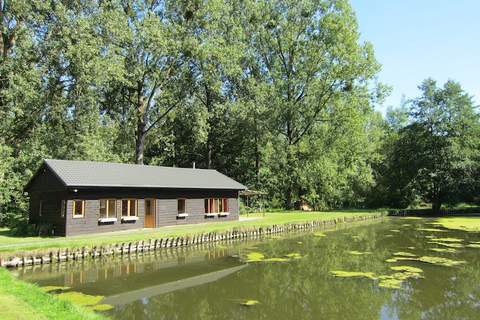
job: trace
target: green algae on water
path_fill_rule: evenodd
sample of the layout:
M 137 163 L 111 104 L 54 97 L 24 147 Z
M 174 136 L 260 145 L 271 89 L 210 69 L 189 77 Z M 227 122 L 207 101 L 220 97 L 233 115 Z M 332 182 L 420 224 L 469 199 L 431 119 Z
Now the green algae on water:
M 247 254 L 245 262 L 259 262 L 263 261 L 265 257 L 264 254 L 263 254 L 259 252 L 251 252 Z
M 400 230 L 396 229 L 392 229 L 392 230 L 389 231 L 391 232 L 400 233 Z
M 434 241 L 443 242 L 450 242 L 448 243 L 452 242 L 454 243 L 463 242 L 463 239 L 455 238 L 433 238 Z
M 401 285 L 403 282 L 402 280 L 396 279 L 386 279 L 379 281 L 378 286 L 381 287 L 391 289 L 401 289 Z
M 326 234 L 322 232 L 315 232 L 313 235 L 316 237 L 326 237 Z
M 400 271 L 414 273 L 421 273 L 424 271 L 421 269 L 416 267 L 408 266 L 394 266 L 389 268 L 395 271 Z
M 433 228 L 417 228 L 416 230 L 420 231 L 433 232 L 446 232 L 446 230 Z
M 387 259 L 384 261 L 390 263 L 401 261 L 413 261 L 417 258 L 413 257 L 395 257 Z
M 392 254 L 395 256 L 410 257 L 416 257 L 416 255 L 408 252 L 396 252 Z
M 98 296 L 85 294 L 80 292 L 71 291 L 69 292 L 61 293 L 55 296 L 58 298 L 62 300 L 68 301 L 74 304 L 76 304 L 84 306 L 92 306 L 98 304 L 102 299 L 103 301 L 104 296 Z
M 466 261 L 460 260 L 453 260 L 441 257 L 423 256 L 419 258 L 418 257 L 417 261 L 428 263 L 441 266 L 446 266 L 448 267 L 461 265 L 466 263 Z
M 245 262 L 287 262 L 292 260 L 296 260 L 302 258 L 302 256 L 298 253 L 292 253 L 288 254 L 283 257 L 274 257 L 266 258 L 264 254 L 259 252 L 251 252 L 246 255 Z
M 260 303 L 258 300 L 248 299 L 249 300 L 245 300 L 240 303 L 243 306 L 249 307 L 254 306 Z
M 374 273 L 370 272 L 349 271 L 334 270 L 335 271 L 330 271 L 331 274 L 336 277 L 349 278 L 367 278 L 375 280 L 377 278 Z
M 473 217 L 465 218 L 455 217 L 453 218 L 440 218 L 433 224 L 438 225 L 448 229 L 460 230 L 470 232 L 480 232 L 480 217 Z
M 435 252 L 444 253 L 453 253 L 457 252 L 457 250 L 453 248 L 431 248 L 430 250 Z
M 110 310 L 114 308 L 112 305 L 106 304 L 96 304 L 98 305 L 89 306 L 88 308 L 93 311 L 106 311 Z
M 469 244 L 468 244 L 464 247 L 473 248 L 480 248 L 480 244 L 475 243 L 471 243 Z
M 350 251 L 346 251 L 350 254 L 353 255 L 368 255 L 373 253 L 369 251 L 367 251 L 363 252 L 354 250 Z
M 462 248 L 465 246 L 459 243 L 446 243 L 438 241 L 433 240 L 428 242 L 428 243 L 432 244 L 436 244 L 442 246 L 450 248 Z
M 286 254 L 285 257 L 292 259 L 301 259 L 302 257 L 303 256 L 299 253 L 288 253 L 290 254 Z

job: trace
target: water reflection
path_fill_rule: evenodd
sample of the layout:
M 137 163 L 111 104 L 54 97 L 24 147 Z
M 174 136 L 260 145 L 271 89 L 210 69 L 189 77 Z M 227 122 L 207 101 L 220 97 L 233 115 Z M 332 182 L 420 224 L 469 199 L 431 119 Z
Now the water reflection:
M 430 220 L 412 220 L 397 218 L 326 233 L 327 237 L 316 237 L 312 234 L 294 235 L 277 239 L 195 247 L 169 249 L 137 256 L 109 258 L 86 262 L 25 268 L 16 271 L 22 279 L 44 285 L 67 286 L 84 293 L 105 296 L 104 302 L 116 306 L 106 314 L 116 319 L 389 319 L 477 319 L 480 308 L 480 249 L 462 248 L 454 252 L 432 252 L 437 245 L 428 242 L 435 232 L 417 230 L 429 226 Z M 380 288 L 376 280 L 358 278 L 336 278 L 331 275 L 331 270 L 340 270 L 370 272 L 380 276 L 394 273 L 389 267 L 405 265 L 423 269 L 423 279 L 406 279 L 399 290 Z M 464 266 L 448 267 L 413 261 L 385 262 L 398 251 L 411 253 L 420 256 L 432 256 L 468 261 Z M 298 253 L 304 258 L 282 263 L 265 263 L 243 264 L 237 256 L 254 251 L 262 252 L 266 257 L 281 257 L 287 254 Z M 479 234 L 448 230 L 441 233 L 441 237 L 461 238 L 464 243 L 480 240 Z M 253 299 L 261 302 L 253 307 L 243 307 L 237 302 L 242 299 Z M 371 252 L 364 255 L 352 254 L 352 252 Z

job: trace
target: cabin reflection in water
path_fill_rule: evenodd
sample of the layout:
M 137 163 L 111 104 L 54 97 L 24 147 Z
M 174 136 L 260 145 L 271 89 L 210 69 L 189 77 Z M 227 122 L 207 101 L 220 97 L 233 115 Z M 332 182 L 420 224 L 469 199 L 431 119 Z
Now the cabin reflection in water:
M 237 253 L 234 248 L 220 248 L 211 244 L 206 246 L 174 248 L 128 256 L 102 258 L 94 260 L 75 261 L 58 264 L 34 266 L 18 269 L 16 272 L 21 279 L 36 283 L 41 286 L 64 286 L 88 294 L 102 295 L 106 297 L 103 302 L 113 304 L 123 304 L 143 298 L 215 281 L 245 267 L 239 261 L 231 256 Z

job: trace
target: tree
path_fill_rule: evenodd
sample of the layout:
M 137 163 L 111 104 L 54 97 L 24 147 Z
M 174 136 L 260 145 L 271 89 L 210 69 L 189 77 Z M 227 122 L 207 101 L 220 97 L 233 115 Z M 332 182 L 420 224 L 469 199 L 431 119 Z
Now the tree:
M 373 55 L 371 44 L 359 44 L 359 37 L 355 16 L 347 1 L 280 1 L 260 2 L 252 1 L 247 3 L 248 21 L 244 23 L 251 28 L 249 45 L 254 53 L 258 70 L 264 82 L 268 84 L 266 95 L 270 108 L 270 128 L 274 135 L 278 135 L 277 146 L 282 145 L 276 152 L 277 156 L 284 157 L 283 164 L 280 170 L 284 175 L 281 181 L 286 206 L 291 208 L 300 182 L 298 172 L 300 164 L 297 154 L 300 145 L 324 117 L 324 113 L 341 97 L 349 95 L 351 91 L 366 84 L 379 69 Z
M 403 177 L 407 187 L 412 189 L 421 196 L 423 200 L 431 203 L 433 213 L 437 214 L 444 203 L 460 201 L 469 197 L 469 192 L 476 183 L 474 177 L 478 168 L 480 136 L 479 116 L 476 112 L 472 99 L 461 87 L 457 82 L 449 81 L 440 89 L 434 80 L 428 79 L 423 82 L 419 88 L 423 94 L 411 102 L 410 113 L 410 124 L 400 130 L 400 136 L 395 147 L 396 166 Z
M 115 65 L 119 68 L 116 78 L 112 78 L 108 86 L 103 89 L 105 93 L 104 108 L 114 118 L 116 122 L 120 122 L 128 137 L 133 136 L 134 146 L 134 159 L 137 164 L 144 164 L 145 139 L 152 130 L 161 125 L 171 111 L 181 104 L 184 98 L 186 89 L 183 69 L 185 59 L 182 59 L 182 26 L 175 24 L 175 20 L 168 13 L 170 3 L 166 1 L 129 0 L 120 2 L 112 1 L 105 2 L 101 7 L 98 27 L 105 46 L 103 50 L 116 57 Z

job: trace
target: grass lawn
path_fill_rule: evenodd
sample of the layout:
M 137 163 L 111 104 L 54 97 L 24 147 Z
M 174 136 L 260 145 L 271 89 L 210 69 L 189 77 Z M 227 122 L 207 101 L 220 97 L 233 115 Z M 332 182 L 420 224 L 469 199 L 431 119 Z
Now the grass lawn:
M 35 285 L 26 283 L 16 279 L 4 268 L 0 268 L 0 319 L 5 320 L 16 320 L 59 319 L 65 320 L 70 319 L 102 319 L 104 318 L 92 312 L 65 301 L 62 301 L 53 296 L 43 292 Z
M 0 255 L 5 256 L 11 255 L 12 253 L 19 254 L 23 251 L 27 251 L 42 250 L 52 248 L 76 248 L 85 246 L 89 247 L 115 243 L 175 236 L 184 236 L 207 232 L 219 231 L 223 231 L 235 228 L 268 226 L 275 224 L 295 223 L 316 220 L 326 220 L 348 216 L 363 216 L 381 212 L 382 211 L 366 211 L 357 210 L 353 211 L 313 212 L 294 211 L 250 214 L 248 216 L 251 220 L 243 220 L 248 217 L 243 215 L 240 221 L 234 221 L 164 227 L 152 229 L 145 229 L 129 231 L 124 231 L 87 235 L 68 237 L 15 237 L 8 235 L 8 230 L 0 230 Z

